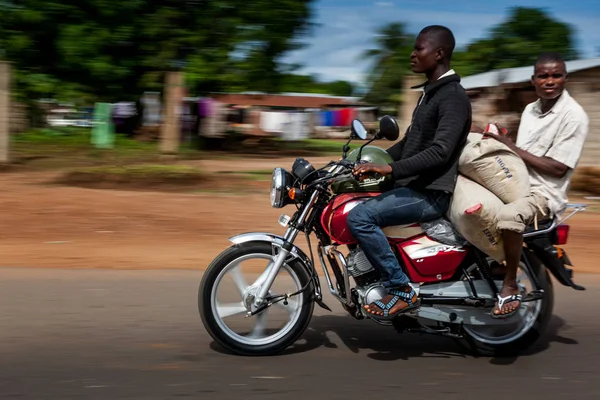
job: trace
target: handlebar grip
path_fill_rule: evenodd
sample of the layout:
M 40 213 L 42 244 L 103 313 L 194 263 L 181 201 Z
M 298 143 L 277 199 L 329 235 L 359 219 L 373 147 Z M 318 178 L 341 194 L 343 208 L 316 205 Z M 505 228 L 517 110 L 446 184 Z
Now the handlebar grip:
M 382 176 L 380 173 L 376 172 L 371 172 L 373 173 L 357 174 L 353 174 L 354 177 L 358 180 L 360 180 L 363 176 L 367 178 L 372 178 L 376 180 L 378 180 L 382 178 Z

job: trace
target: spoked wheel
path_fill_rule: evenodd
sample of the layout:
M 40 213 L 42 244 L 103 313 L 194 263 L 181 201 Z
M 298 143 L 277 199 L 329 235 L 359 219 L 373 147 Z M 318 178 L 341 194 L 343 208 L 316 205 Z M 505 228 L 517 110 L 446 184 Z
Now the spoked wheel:
M 218 256 L 210 265 L 203 276 L 198 293 L 199 311 L 205 328 L 214 340 L 229 351 L 241 355 L 268 355 L 281 352 L 294 343 L 303 333 L 309 324 L 314 306 L 312 295 L 314 290 L 308 273 L 300 261 L 288 258 L 280 270 L 269 292 L 272 296 L 295 293 L 308 284 L 307 290 L 288 299 L 285 305 L 283 301 L 274 304 L 255 315 L 247 318 L 247 312 L 256 310 L 253 304 L 258 288 L 252 285 L 274 257 L 274 248 L 270 243 L 260 242 L 253 242 L 230 247 Z
M 544 291 L 544 297 L 539 300 L 522 303 L 517 314 L 503 320 L 500 325 L 490 315 L 491 309 L 482 310 L 481 320 L 490 320 L 490 326 L 484 325 L 464 325 L 463 328 L 467 344 L 480 355 L 497 356 L 518 354 L 536 342 L 546 328 L 552 316 L 554 296 L 551 280 L 545 268 L 537 259 L 530 255 L 532 267 L 538 281 Z M 523 297 L 535 289 L 533 279 L 522 261 L 517 274 L 517 282 L 521 288 Z M 483 279 L 474 265 L 466 270 L 473 279 Z

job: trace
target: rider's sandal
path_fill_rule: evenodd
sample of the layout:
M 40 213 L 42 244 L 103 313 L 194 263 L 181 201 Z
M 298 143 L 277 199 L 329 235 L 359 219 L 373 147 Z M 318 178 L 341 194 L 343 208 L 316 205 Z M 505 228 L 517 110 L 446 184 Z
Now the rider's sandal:
M 386 304 L 379 300 L 378 300 L 370 304 L 377 305 L 383 313 L 383 315 L 379 315 L 371 310 L 364 310 L 371 315 L 371 318 L 390 320 L 400 315 L 410 311 L 420 306 L 420 300 L 412 301 L 412 298 L 416 296 L 415 290 L 411 286 L 411 290 L 409 293 L 394 289 L 387 291 L 391 294 L 395 296 Z M 408 306 L 394 313 L 390 314 L 390 311 L 394 306 L 400 300 L 406 303 Z
M 498 301 L 497 306 L 494 307 L 490 313 L 491 318 L 500 319 L 508 318 L 516 314 L 519 310 L 522 303 L 522 295 L 518 294 L 519 295 L 510 295 L 505 297 L 501 297 L 499 293 L 497 296 Z M 505 314 L 495 314 L 494 311 L 496 308 L 500 312 L 506 303 L 514 302 L 518 302 L 518 304 L 513 311 Z

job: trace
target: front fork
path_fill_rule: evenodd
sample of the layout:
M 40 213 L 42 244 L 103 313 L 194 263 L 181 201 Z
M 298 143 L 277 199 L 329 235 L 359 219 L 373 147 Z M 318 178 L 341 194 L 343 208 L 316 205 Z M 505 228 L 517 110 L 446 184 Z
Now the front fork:
M 315 190 L 308 201 L 297 220 L 288 225 L 284 237 L 284 241 L 277 254 L 269 263 L 265 270 L 251 286 L 249 289 L 255 289 L 256 293 L 253 306 L 257 307 L 261 306 L 265 300 L 274 281 L 280 270 L 293 248 L 293 243 L 300 231 L 297 227 L 303 226 L 308 215 L 318 198 L 319 192 Z

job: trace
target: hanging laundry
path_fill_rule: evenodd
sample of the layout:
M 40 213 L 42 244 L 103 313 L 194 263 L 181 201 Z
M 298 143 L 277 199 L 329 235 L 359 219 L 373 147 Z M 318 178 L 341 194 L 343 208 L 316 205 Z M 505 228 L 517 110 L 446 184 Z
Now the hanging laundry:
M 325 111 L 324 114 L 324 122 L 323 126 L 327 127 L 331 127 L 334 126 L 334 112 L 332 111 Z
M 261 112 L 260 121 L 260 125 L 261 129 L 265 132 L 274 133 L 280 133 L 283 131 L 285 123 L 287 122 L 286 113 L 280 112 Z
M 347 108 L 340 110 L 340 126 L 345 126 L 343 127 L 349 126 L 351 125 L 351 121 L 352 109 L 350 108 Z
M 197 103 L 198 105 L 198 116 L 201 118 L 203 118 L 207 116 L 208 115 L 207 110 L 207 106 L 209 99 L 208 99 L 203 98 L 199 99 Z
M 338 127 L 343 126 L 343 122 L 342 117 L 343 117 L 342 112 L 341 110 L 336 110 L 334 111 L 333 112 L 334 115 L 333 120 L 333 125 L 331 126 Z
M 309 138 L 311 129 L 311 113 L 289 113 L 286 117 L 287 122 L 285 124 L 281 137 L 284 140 L 301 140 Z
M 357 108 L 350 108 L 348 114 L 348 126 L 351 126 L 353 120 L 358 118 Z
M 325 126 L 326 121 L 325 120 L 325 113 L 322 111 L 313 111 L 312 114 L 311 112 L 314 123 L 314 126 Z
M 210 114 L 201 120 L 199 136 L 207 137 L 223 137 L 227 129 L 226 116 L 226 105 L 214 100 L 210 102 Z
M 157 92 L 144 92 L 144 93 L 141 99 L 141 102 L 143 106 L 143 126 L 156 126 L 160 124 L 161 118 L 161 107 L 160 94 Z

